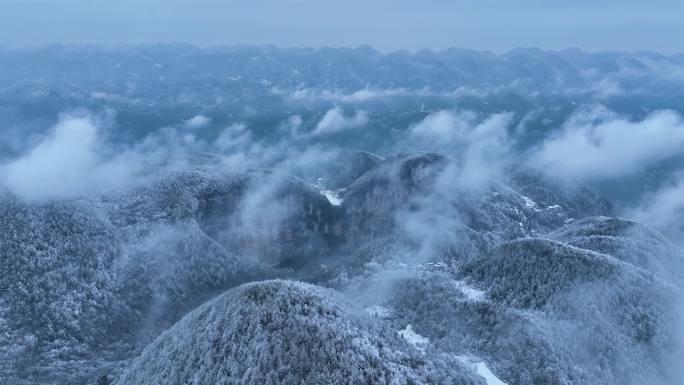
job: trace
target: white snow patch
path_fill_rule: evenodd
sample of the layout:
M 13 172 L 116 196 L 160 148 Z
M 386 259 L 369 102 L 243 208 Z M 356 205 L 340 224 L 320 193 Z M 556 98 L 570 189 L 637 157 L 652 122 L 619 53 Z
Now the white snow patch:
M 411 266 L 412 269 L 422 270 L 426 271 L 443 270 L 447 268 L 449 266 L 445 263 L 440 261 L 441 262 L 431 262 L 421 263 L 414 265 Z
M 469 299 L 475 301 L 481 301 L 484 299 L 486 292 L 481 290 L 476 289 L 469 285 L 464 281 L 455 281 L 457 287 L 460 291 L 463 294 Z
M 522 200 L 523 198 L 524 203 L 527 208 L 536 208 L 537 206 L 536 202 L 535 202 L 530 198 L 526 196 L 522 195 L 521 196 Z
M 403 330 L 399 330 L 398 334 L 408 342 L 419 350 L 424 352 L 425 345 L 429 344 L 429 339 L 420 335 L 414 331 L 411 325 L 407 323 L 407 326 Z
M 507 384 L 494 375 L 489 368 L 484 362 L 481 362 L 474 365 L 477 373 L 486 380 L 487 385 L 507 385 Z
M 426 270 L 436 270 L 434 269 L 441 270 L 445 269 L 449 266 L 447 264 L 441 261 L 437 262 L 428 262 L 424 264 L 426 265 L 420 264 L 419 263 L 418 268 L 422 268 Z
M 551 205 L 547 206 L 547 209 L 552 209 L 556 210 L 557 209 L 561 209 L 561 206 L 556 204 L 555 205 Z
M 320 193 L 325 196 L 332 206 L 340 206 L 342 203 L 342 198 L 339 197 L 339 191 L 325 190 L 321 190 Z
M 481 361 L 475 357 L 469 356 L 457 356 L 458 359 L 463 363 L 471 367 L 479 375 L 484 379 L 487 385 L 509 385 L 504 382 L 493 374 L 485 362 Z

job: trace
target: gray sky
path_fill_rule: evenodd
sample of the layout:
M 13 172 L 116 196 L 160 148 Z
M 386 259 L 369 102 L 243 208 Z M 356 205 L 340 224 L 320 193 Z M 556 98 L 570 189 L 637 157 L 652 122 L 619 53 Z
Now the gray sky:
M 665 53 L 684 52 L 684 0 L 574 0 L 344 0 L 34 0 L 0 0 L 0 46 L 33 46 L 54 43 L 98 43 L 107 45 L 180 41 L 198 45 L 273 44 L 280 46 L 354 46 L 368 44 L 384 51 L 399 49 L 415 50 L 421 48 L 443 49 L 451 46 L 464 48 L 487 49 L 500 52 L 521 46 L 536 46 L 544 48 L 559 49 L 574 46 L 592 51 L 605 49 L 626 50 L 646 49 Z

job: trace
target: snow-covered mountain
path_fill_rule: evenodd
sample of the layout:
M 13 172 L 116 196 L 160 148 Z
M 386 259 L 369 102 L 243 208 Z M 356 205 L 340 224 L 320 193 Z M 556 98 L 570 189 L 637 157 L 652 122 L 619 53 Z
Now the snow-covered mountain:
M 342 203 L 334 205 L 311 184 L 287 175 L 259 170 L 233 175 L 205 167 L 189 172 L 171 172 L 130 191 L 49 203 L 27 204 L 7 194 L 2 197 L 2 272 L 2 346 L 5 375 L 44 383 L 123 375 L 118 383 L 184 383 L 192 378 L 201 383 L 281 381 L 291 379 L 331 383 L 358 376 L 374 383 L 479 383 L 475 362 L 484 362 L 506 383 L 636 384 L 648 377 L 666 381 L 662 358 L 676 349 L 676 302 L 681 294 L 681 252 L 660 234 L 632 222 L 598 215 L 610 209 L 602 199 L 587 192 L 569 194 L 549 184 L 538 194 L 522 195 L 518 178 L 468 191 L 452 190 L 438 182 L 448 175 L 450 159 L 440 154 L 418 153 L 379 158 L 340 194 Z M 194 307 L 243 282 L 277 277 L 307 281 L 337 289 L 326 290 L 287 281 L 250 285 L 234 289 L 194 311 Z M 397 337 L 409 324 L 413 333 L 427 338 L 417 351 Z M 372 312 L 376 325 L 358 323 L 365 307 L 383 310 Z M 356 298 L 364 305 L 355 311 L 343 304 Z M 593 330 L 602 340 L 586 340 L 582 330 Z M 278 354 L 273 349 L 283 342 L 295 350 Z M 265 317 L 273 317 L 279 328 L 258 322 Z M 136 361 L 127 362 L 158 336 Z M 246 296 L 249 292 L 259 293 L 260 303 Z M 314 337 L 321 351 L 311 351 Z M 596 361 L 586 358 L 602 351 Z M 159 335 L 188 313 L 176 326 Z
M 684 254 L 681 249 L 681 182 L 679 174 L 682 156 L 681 57 L 650 54 L 519 49 L 503 54 L 463 50 L 380 53 L 370 48 L 284 49 L 252 46 L 201 49 L 183 44 L 113 48 L 57 46 L 30 50 L 0 49 L 0 336 L 0 381 L 3 385 L 282 384 L 678 385 L 684 373 Z
M 127 368 L 117 383 L 128 384 L 185 384 L 190 382 L 222 384 L 289 383 L 326 384 L 368 383 L 381 384 L 483 384 L 483 380 L 453 357 L 421 354 L 388 325 L 370 317 L 330 290 L 293 281 L 266 281 L 243 285 L 215 298 L 192 312 L 145 349 Z

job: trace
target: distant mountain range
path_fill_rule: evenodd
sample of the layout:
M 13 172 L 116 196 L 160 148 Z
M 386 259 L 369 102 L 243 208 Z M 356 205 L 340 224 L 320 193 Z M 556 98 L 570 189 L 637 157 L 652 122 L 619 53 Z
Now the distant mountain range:
M 272 46 L 242 46 L 207 48 L 203 49 L 184 44 L 170 44 L 107 48 L 92 46 L 51 46 L 40 49 L 0 49 L 0 79 L 1 83 L 55 81 L 67 85 L 71 82 L 84 86 L 97 85 L 104 92 L 121 91 L 128 81 L 141 82 L 135 87 L 163 87 L 174 84 L 211 89 L 218 87 L 238 88 L 257 84 L 287 90 L 298 87 L 310 87 L 346 91 L 355 91 L 362 88 L 405 88 L 411 90 L 426 88 L 440 92 L 454 92 L 460 87 L 467 87 L 482 92 L 507 91 L 584 94 L 603 86 L 605 92 L 624 83 L 628 85 L 638 81 L 646 92 L 676 92 L 675 83 L 681 84 L 684 54 L 668 56 L 646 51 L 588 53 L 575 48 L 552 52 L 535 48 L 517 48 L 499 56 L 490 52 L 452 48 L 437 52 L 422 50 L 414 53 L 399 51 L 383 54 L 367 46 L 355 48 L 293 48 L 283 49 Z M 611 81 L 617 84 L 596 84 Z

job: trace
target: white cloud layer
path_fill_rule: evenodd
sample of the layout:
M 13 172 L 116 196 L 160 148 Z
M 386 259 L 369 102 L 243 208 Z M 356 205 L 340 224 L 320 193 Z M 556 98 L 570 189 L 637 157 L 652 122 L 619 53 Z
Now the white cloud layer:
M 577 181 L 619 177 L 636 173 L 650 165 L 680 153 L 684 150 L 684 122 L 681 116 L 672 111 L 665 110 L 653 112 L 641 121 L 634 121 L 618 116 L 603 108 L 581 112 L 570 118 L 564 125 L 559 133 L 545 141 L 537 151 L 533 153 L 529 161 L 530 166 L 556 178 Z
M 18 196 L 30 201 L 38 201 L 48 199 L 62 199 L 71 198 L 91 191 L 118 187 L 127 182 L 141 165 L 132 153 L 124 153 L 105 160 L 100 154 L 97 123 L 90 117 L 79 117 L 69 116 L 61 119 L 50 134 L 32 149 L 22 156 L 0 167 L 0 184 Z
M 340 108 L 336 107 L 327 111 L 321 120 L 320 120 L 312 134 L 313 135 L 325 135 L 332 134 L 347 130 L 361 127 L 367 124 L 369 120 L 367 113 L 362 110 L 357 111 L 354 115 L 346 116 Z
M 668 235 L 671 239 L 680 243 L 684 242 L 684 176 L 681 175 L 669 184 L 657 191 L 644 197 L 641 204 L 638 207 L 626 210 L 625 215 L 638 221 L 649 225 Z
M 189 119 L 184 122 L 184 126 L 185 128 L 193 130 L 201 128 L 208 126 L 211 122 L 211 118 L 203 115 L 197 115 Z
M 282 172 L 309 178 L 317 177 L 324 164 L 331 163 L 338 154 L 337 150 L 324 146 L 293 142 L 292 138 L 269 144 L 256 140 L 245 123 L 235 123 L 223 129 L 213 142 L 186 132 L 185 126 L 162 127 L 146 137 L 139 143 L 132 146 L 118 146 L 105 140 L 108 136 L 99 120 L 89 115 L 64 115 L 45 137 L 27 152 L 0 165 L 0 187 L 28 202 L 69 199 L 102 192 L 125 189 L 147 181 L 162 168 L 171 171 L 197 167 L 194 157 L 203 154 L 211 154 L 224 172 L 241 172 L 250 167 L 274 168 Z M 344 125 L 335 119 L 329 120 L 323 132 L 359 125 L 366 121 L 364 114 L 358 113 L 353 116 L 344 118 Z M 301 118 L 295 117 L 290 124 L 300 125 Z
M 458 161 L 458 167 L 450 170 L 449 175 L 462 188 L 477 188 L 493 178 L 497 177 L 509 159 L 513 141 L 508 132 L 508 128 L 513 117 L 512 113 L 498 113 L 482 118 L 472 111 L 459 111 L 441 110 L 427 116 L 421 121 L 408 127 L 412 141 L 421 145 L 425 148 L 442 152 L 455 156 Z
M 294 102 L 319 102 L 321 101 L 344 104 L 355 104 L 401 97 L 448 97 L 471 96 L 482 96 L 486 94 L 469 87 L 458 87 L 449 92 L 437 92 L 426 87 L 415 89 L 401 88 L 371 88 L 367 87 L 350 92 L 338 90 L 307 88 L 300 88 L 293 91 L 276 88 L 272 88 L 271 92 L 276 95 L 283 96 L 287 101 Z M 492 89 L 493 93 L 498 90 Z
M 341 91 L 323 90 L 319 90 L 308 88 L 301 88 L 290 93 L 279 89 L 272 89 L 273 93 L 285 96 L 287 100 L 294 101 L 303 101 L 322 100 L 340 103 L 359 103 L 386 98 L 419 94 L 426 91 L 413 91 L 403 88 L 376 89 L 372 88 L 366 88 L 355 91 L 349 93 Z

